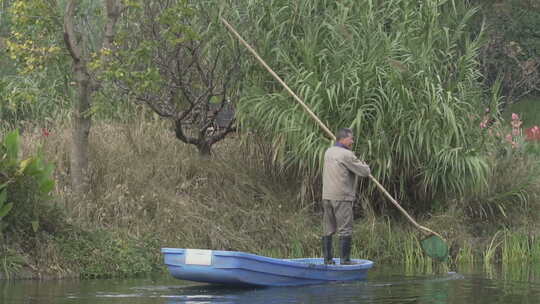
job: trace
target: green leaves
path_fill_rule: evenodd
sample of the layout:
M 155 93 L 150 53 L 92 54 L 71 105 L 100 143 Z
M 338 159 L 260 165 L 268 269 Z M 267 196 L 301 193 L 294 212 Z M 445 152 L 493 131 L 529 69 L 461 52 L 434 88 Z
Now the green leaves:
M 38 156 L 29 158 L 20 162 L 19 169 L 16 174 L 29 176 L 34 178 L 37 182 L 38 189 L 44 194 L 48 194 L 54 187 L 55 183 L 51 178 L 54 168 L 53 164 L 46 164 L 43 160 L 40 153 L 38 153 Z
M 7 203 L 7 192 L 4 188 L 0 193 L 0 223 L 3 217 L 4 218 L 9 212 L 12 208 L 13 207 L 13 203 Z M 1 228 L 0 231 L 1 233 Z
M 40 216 L 42 216 L 40 204 L 49 198 L 49 193 L 53 190 L 55 183 L 52 177 L 54 168 L 53 165 L 45 162 L 40 151 L 35 155 L 22 160 L 19 159 L 20 149 L 20 142 L 18 130 L 9 133 L 5 136 L 0 144 L 0 233 L 6 228 L 12 228 L 18 230 L 29 230 L 35 233 L 39 228 Z
M 477 58 L 479 43 L 470 39 L 464 29 L 474 11 L 453 1 L 432 0 L 419 3 L 403 0 L 381 2 L 357 1 L 344 4 L 333 1 L 301 0 L 292 5 L 288 2 L 274 1 L 266 3 L 265 9 L 254 3 L 236 7 L 242 17 L 232 23 L 250 25 L 241 30 L 247 40 L 256 44 L 257 51 L 332 131 L 352 126 L 358 136 L 356 152 L 363 155 L 373 169 L 374 175 L 387 184 L 393 182 L 401 189 L 427 201 L 438 195 L 453 195 L 471 187 L 479 191 L 486 183 L 487 163 L 483 154 L 472 156 L 467 151 L 483 151 L 474 115 L 482 102 Z M 322 161 L 322 152 L 329 144 L 322 131 L 275 82 L 263 69 L 253 69 L 247 92 L 258 92 L 244 96 L 238 108 L 239 118 L 243 124 L 271 134 L 277 148 L 286 150 L 283 161 L 297 163 L 309 175 L 318 174 Z
M 66 112 L 61 109 L 68 103 L 66 96 L 69 92 L 69 88 L 65 86 L 69 81 L 64 73 L 69 70 L 69 66 L 65 62 L 67 52 L 64 49 L 62 22 L 63 1 L 35 0 L 31 1 L 21 0 L 4 1 L 0 27 L 2 27 L 2 36 L 7 38 L 1 41 L 6 52 L 1 51 L 0 57 L 6 57 L 0 60 L 1 69 L 0 76 L 5 85 L 0 84 L 0 115 L 2 119 L 2 123 L 11 125 L 7 129 L 15 128 L 23 124 L 23 121 L 43 121 L 49 119 L 56 120 Z
M 8 161 L 12 161 L 18 159 L 19 149 L 19 136 L 18 131 L 14 131 L 7 134 L 4 139 L 3 144 L 5 151 L 5 157 Z
M 3 232 L 7 226 L 7 223 L 3 221 L 3 218 L 6 217 L 11 210 L 13 206 L 13 203 L 7 203 L 4 201 L 0 201 L 0 238 L 1 240 L 3 236 Z M 3 193 L 7 192 L 5 190 L 1 192 Z

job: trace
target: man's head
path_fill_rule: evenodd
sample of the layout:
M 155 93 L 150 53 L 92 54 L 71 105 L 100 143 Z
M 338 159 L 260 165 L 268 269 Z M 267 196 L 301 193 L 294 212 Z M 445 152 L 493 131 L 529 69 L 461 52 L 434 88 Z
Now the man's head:
M 353 131 L 349 128 L 342 128 L 337 132 L 336 137 L 336 141 L 349 148 L 350 149 L 352 149 L 352 146 L 354 142 L 353 133 Z

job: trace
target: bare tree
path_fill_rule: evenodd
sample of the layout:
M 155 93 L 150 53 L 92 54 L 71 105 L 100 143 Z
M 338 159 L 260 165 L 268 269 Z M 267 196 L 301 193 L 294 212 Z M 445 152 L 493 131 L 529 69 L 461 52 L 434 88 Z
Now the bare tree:
M 214 144 L 225 138 L 227 134 L 235 131 L 234 104 L 240 77 L 240 48 L 231 43 L 231 39 L 223 34 L 222 28 L 210 16 L 204 15 L 204 9 L 195 9 L 181 1 L 167 1 L 162 3 L 146 2 L 143 15 L 138 17 L 135 25 L 127 26 L 126 31 L 133 35 L 123 47 L 125 55 L 116 57 L 127 76 L 116 80 L 120 87 L 150 108 L 160 116 L 173 121 L 176 137 L 183 142 L 195 146 L 201 155 L 209 155 Z M 180 11 L 185 15 L 170 23 L 161 21 L 171 10 Z M 146 57 L 138 55 L 137 60 L 133 60 L 133 55 L 145 53 Z M 147 73 L 146 77 L 137 77 L 142 74 Z

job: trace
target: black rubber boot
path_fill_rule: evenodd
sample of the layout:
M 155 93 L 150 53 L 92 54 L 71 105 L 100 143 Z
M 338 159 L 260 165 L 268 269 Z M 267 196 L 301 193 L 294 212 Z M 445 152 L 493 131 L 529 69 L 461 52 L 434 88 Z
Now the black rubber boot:
M 345 237 L 340 237 L 340 264 L 343 265 L 351 265 L 355 263 L 351 261 L 350 257 L 351 247 L 351 243 L 352 237 L 350 236 L 343 236 Z
M 332 265 L 336 263 L 333 260 L 332 240 L 332 236 L 323 236 L 322 239 L 323 247 L 324 263 L 328 265 Z

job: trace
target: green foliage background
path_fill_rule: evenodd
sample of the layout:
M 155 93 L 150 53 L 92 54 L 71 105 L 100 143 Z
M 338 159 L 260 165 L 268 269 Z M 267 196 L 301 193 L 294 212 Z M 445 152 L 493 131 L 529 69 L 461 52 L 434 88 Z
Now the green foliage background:
M 484 0 L 476 1 L 482 10 L 476 17 L 476 25 L 472 32 L 476 33 L 483 26 L 485 30 L 485 40 L 480 57 L 482 64 L 482 71 L 487 86 L 493 85 L 498 79 L 502 80 L 502 94 L 506 97 L 503 106 L 517 102 L 527 95 L 536 95 L 540 93 L 540 2 L 533 0 L 518 0 L 502 1 Z
M 235 9 L 239 14 L 230 16 L 236 24 L 247 25 L 241 30 L 268 62 L 305 101 L 312 110 L 334 131 L 343 127 L 352 127 L 359 139 L 355 148 L 373 168 L 374 175 L 405 198 L 427 203 L 437 195 L 463 194 L 466 189 L 475 188 L 480 191 L 485 187 L 488 165 L 484 156 L 477 113 L 484 102 L 477 57 L 481 41 L 470 38 L 468 24 L 475 11 L 459 1 L 320 1 L 305 0 L 292 3 L 285 1 L 268 1 L 263 5 L 253 2 Z M 319 173 L 323 153 L 330 143 L 310 118 L 264 70 L 253 66 L 239 110 L 245 124 L 271 134 L 285 161 L 299 163 L 309 175 Z

